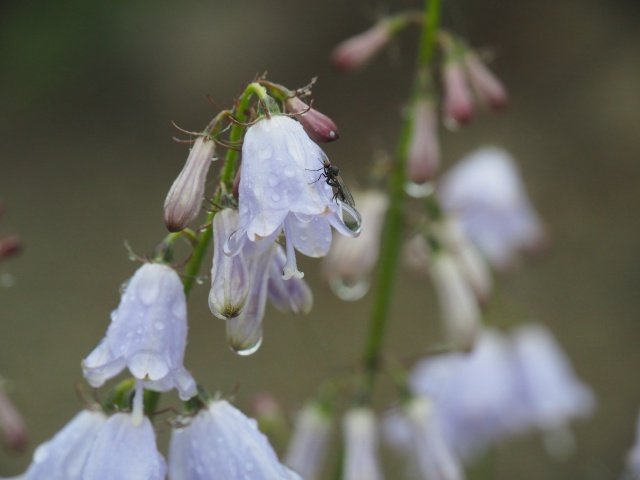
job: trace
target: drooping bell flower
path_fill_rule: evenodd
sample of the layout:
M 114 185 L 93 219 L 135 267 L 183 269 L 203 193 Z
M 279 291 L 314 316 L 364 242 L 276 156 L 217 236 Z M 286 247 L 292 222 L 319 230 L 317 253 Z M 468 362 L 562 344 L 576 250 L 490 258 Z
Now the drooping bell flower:
M 50 440 L 37 447 L 34 453 L 32 462 L 25 473 L 12 480 L 83 480 L 90 477 L 84 477 L 84 471 L 87 459 L 99 431 L 108 419 L 102 412 L 96 411 L 84 410 L 79 413 L 61 430 Z
M 421 185 L 433 179 L 435 176 L 440 163 L 440 149 L 438 133 L 438 121 L 433 100 L 426 98 L 422 98 L 417 100 L 413 106 L 413 129 L 411 135 L 410 145 L 407 160 L 407 175 L 409 180 L 415 184 Z
M 275 238 L 283 230 L 285 235 L 287 259 L 283 271 L 283 278 L 302 277 L 303 273 L 296 268 L 295 249 L 312 258 L 327 255 L 331 242 L 331 226 L 344 235 L 357 236 L 361 228 L 360 216 L 354 208 L 336 199 L 331 185 L 327 183 L 324 169 L 328 161 L 324 153 L 308 136 L 298 122 L 285 116 L 276 115 L 260 120 L 246 131 L 242 151 L 242 174 L 239 187 L 239 227 L 225 243 L 225 254 L 238 255 L 246 241 L 254 242 L 268 237 Z M 343 219 L 343 213 L 352 218 L 353 223 L 348 226 Z
M 241 412 L 223 399 L 212 402 L 193 417 L 183 419 L 186 425 L 173 429 L 169 450 L 169 480 L 225 480 L 249 478 L 253 480 L 302 480 L 300 476 L 280 463 L 276 454 L 265 436 L 258 430 L 256 421 L 247 417 Z
M 365 65 L 389 43 L 393 35 L 392 23 L 386 20 L 382 20 L 365 31 L 349 38 L 339 44 L 332 53 L 331 58 L 332 65 L 338 70 L 350 72 L 357 70 Z
M 422 480 L 461 480 L 465 479 L 464 470 L 460 461 L 454 453 L 442 433 L 438 419 L 435 414 L 435 405 L 428 397 L 421 395 L 415 395 L 410 398 L 401 406 L 391 411 L 386 417 L 383 424 L 385 437 L 390 445 L 408 458 L 411 467 Z
M 542 223 L 530 202 L 522 179 L 513 158 L 503 149 L 496 147 L 484 147 L 473 152 L 466 156 L 443 176 L 438 189 L 438 195 L 444 208 L 449 214 L 458 218 L 466 235 L 478 248 L 494 268 L 501 271 L 507 270 L 516 263 L 521 252 L 537 249 L 545 243 L 546 235 Z
M 378 441 L 376 420 L 372 411 L 367 408 L 353 408 L 345 413 L 343 420 L 344 450 L 344 459 L 342 475 L 343 480 L 382 480 L 383 476 L 378 451 Z
M 196 385 L 192 376 L 183 366 L 187 335 L 187 320 L 186 299 L 180 279 L 177 273 L 167 265 L 148 263 L 139 268 L 124 289 L 119 307 L 111 313 L 111 322 L 105 337 L 82 363 L 84 376 L 93 387 L 100 387 L 109 379 L 117 375 L 126 367 L 134 377 L 145 382 L 145 388 L 163 392 L 177 387 L 180 397 L 184 400 L 188 399 L 196 393 Z
M 305 480 L 314 480 L 318 478 L 322 469 L 328 449 L 330 436 L 332 429 L 332 421 L 330 416 L 321 405 L 314 403 L 309 403 L 297 414 L 291 439 L 285 457 L 284 463 L 301 474 Z

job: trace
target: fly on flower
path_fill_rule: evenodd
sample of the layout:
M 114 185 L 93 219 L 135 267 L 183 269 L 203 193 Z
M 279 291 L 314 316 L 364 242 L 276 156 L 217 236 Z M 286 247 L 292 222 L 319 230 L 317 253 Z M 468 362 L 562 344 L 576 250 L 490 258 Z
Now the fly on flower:
M 315 171 L 323 170 L 316 182 L 320 180 L 321 177 L 324 177 L 327 184 L 335 189 L 333 200 L 339 199 L 343 202 L 352 207 L 355 207 L 355 202 L 353 196 L 339 174 L 339 167 L 331 164 L 329 160 L 325 158 L 324 161 L 321 162 L 323 166 Z

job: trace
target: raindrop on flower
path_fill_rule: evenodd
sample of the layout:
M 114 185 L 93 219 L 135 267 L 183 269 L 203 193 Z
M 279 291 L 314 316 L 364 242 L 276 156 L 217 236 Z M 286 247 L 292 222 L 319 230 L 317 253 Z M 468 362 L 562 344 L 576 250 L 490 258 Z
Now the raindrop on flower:
M 331 289 L 336 296 L 342 300 L 347 301 L 357 301 L 364 297 L 369 290 L 371 283 L 369 277 L 363 277 L 356 280 L 348 280 L 341 276 L 334 276 L 329 279 L 329 284 Z

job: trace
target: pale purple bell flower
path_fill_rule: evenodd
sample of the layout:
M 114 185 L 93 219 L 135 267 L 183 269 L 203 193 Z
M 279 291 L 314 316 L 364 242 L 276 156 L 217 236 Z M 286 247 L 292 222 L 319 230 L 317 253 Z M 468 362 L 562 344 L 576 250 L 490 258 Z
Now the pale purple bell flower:
M 316 480 L 321 473 L 328 450 L 330 437 L 333 429 L 331 416 L 321 405 L 311 402 L 303 407 L 297 414 L 291 439 L 285 456 L 284 463 L 299 473 L 306 480 Z
M 211 312 L 220 319 L 236 318 L 241 312 L 249 294 L 251 280 L 248 269 L 245 255 L 240 254 L 233 256 L 225 255 L 222 247 L 226 240 L 237 227 L 238 223 L 238 215 L 236 210 L 230 209 L 224 209 L 216 214 L 213 220 L 213 258 L 211 274 L 211 286 L 208 301 Z
M 254 242 L 246 242 L 242 250 L 238 255 L 243 255 L 247 264 L 249 283 L 249 290 L 247 299 L 239 315 L 226 320 L 226 329 L 227 341 L 231 349 L 240 355 L 249 355 L 255 352 L 261 345 L 263 335 L 262 323 L 267 301 L 269 274 L 277 244 L 271 239 L 267 238 Z
M 102 412 L 96 411 L 84 410 L 79 413 L 61 430 L 50 440 L 38 446 L 34 452 L 32 462 L 25 473 L 13 479 L 15 480 L 83 480 L 90 477 L 84 475 L 86 462 L 99 431 L 107 421 L 107 417 Z M 106 478 L 104 477 L 92 477 L 96 478 Z
M 452 255 L 444 251 L 439 251 L 430 255 L 427 267 L 435 289 L 447 338 L 454 349 L 467 351 L 472 350 L 481 327 L 482 314 L 472 287 L 456 260 Z
M 193 417 L 182 417 L 186 425 L 173 429 L 169 450 L 169 480 L 303 480 L 298 474 L 281 464 L 275 452 L 264 435 L 258 429 L 256 421 L 247 417 L 241 412 L 224 400 L 217 400 L 212 402 Z
M 416 473 L 410 478 L 418 478 L 426 480 L 461 480 L 465 479 L 464 470 L 460 461 L 454 453 L 444 437 L 434 411 L 436 407 L 428 397 L 416 394 L 400 407 L 393 409 L 385 418 L 383 424 L 383 432 L 388 443 L 401 453 L 408 457 L 411 470 Z
M 378 440 L 376 419 L 371 409 L 363 407 L 353 408 L 345 413 L 342 421 L 344 440 L 344 458 L 342 474 L 343 480 L 383 480 L 383 475 L 378 452 Z
M 174 232 L 183 230 L 195 219 L 202 208 L 207 173 L 212 162 L 215 149 L 215 142 L 210 137 L 203 135 L 195 140 L 183 169 L 172 185 L 165 200 L 164 209 L 164 221 L 169 231 Z
M 563 430 L 571 419 L 588 417 L 595 409 L 595 397 L 591 389 L 576 376 L 569 360 L 548 328 L 539 323 L 532 323 L 520 327 L 511 333 L 514 358 L 512 362 L 515 370 L 515 377 L 519 385 L 518 391 L 519 400 L 524 407 L 532 427 L 545 431 Z
M 286 313 L 292 313 L 297 314 L 302 313 L 306 314 L 311 311 L 313 304 L 313 295 L 311 290 L 304 279 L 293 277 L 287 280 L 282 279 L 282 272 L 286 263 L 286 255 L 282 247 L 278 245 L 274 254 L 269 273 L 268 288 L 268 298 L 274 307 L 280 311 Z
M 277 235 L 284 230 L 287 258 L 283 271 L 283 278 L 303 277 L 296 264 L 295 249 L 310 257 L 320 257 L 326 255 L 331 243 L 331 226 L 344 235 L 357 236 L 361 228 L 360 216 L 354 208 L 334 199 L 333 189 L 322 175 L 327 160 L 323 151 L 312 141 L 298 122 L 286 116 L 279 115 L 262 119 L 248 129 L 244 139 L 242 154 L 242 173 L 239 186 L 239 227 L 226 242 L 224 249 L 227 255 L 238 255 L 247 240 L 252 242 Z M 345 213 L 354 221 L 348 226 L 342 218 Z
M 474 349 L 468 354 L 458 353 L 439 355 L 427 358 L 418 363 L 411 375 L 410 382 L 413 391 L 431 398 L 435 405 L 437 419 L 448 443 L 460 458 L 466 462 L 495 442 L 520 431 L 525 413 L 523 408 L 517 400 L 517 384 L 513 374 L 511 346 L 505 337 L 496 330 L 485 329 L 479 337 Z
M 469 154 L 444 175 L 439 186 L 439 197 L 446 211 L 460 220 L 467 236 L 479 249 L 492 265 L 497 270 L 506 270 L 516 262 L 521 251 L 535 249 L 544 243 L 545 235 L 543 225 L 529 201 L 524 184 L 513 158 L 504 150 L 498 147 L 484 147 Z
M 135 415 L 130 413 L 116 413 L 109 418 L 99 431 L 88 456 L 82 479 L 122 480 L 164 480 L 166 475 L 166 462 L 157 449 L 154 429 L 150 421 L 146 416 L 137 420 Z
M 171 267 L 162 264 L 146 263 L 138 269 L 125 287 L 119 307 L 111 313 L 111 322 L 105 337 L 82 363 L 84 376 L 93 387 L 100 387 L 108 380 L 116 376 L 126 367 L 134 377 L 145 382 L 145 388 L 158 391 L 166 391 L 177 387 L 180 396 L 184 401 L 196 394 L 196 382 L 183 365 L 187 336 L 187 319 L 186 298 L 179 276 Z
M 469 83 L 479 101 L 485 106 L 495 110 L 498 110 L 507 106 L 508 102 L 508 95 L 506 90 L 501 82 L 487 67 L 477 54 L 470 51 L 464 57 L 463 61 Z

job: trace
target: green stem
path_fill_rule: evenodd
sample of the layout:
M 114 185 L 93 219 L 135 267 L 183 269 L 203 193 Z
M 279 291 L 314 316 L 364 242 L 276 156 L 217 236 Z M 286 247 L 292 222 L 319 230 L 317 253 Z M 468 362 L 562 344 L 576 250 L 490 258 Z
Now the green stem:
M 205 225 L 207 225 L 200 235 L 197 242 L 190 259 L 185 268 L 183 282 L 185 294 L 189 295 L 195 281 L 199 275 L 202 263 L 212 239 L 213 234 L 212 229 L 212 222 L 216 212 L 212 212 L 208 215 Z M 252 95 L 255 94 L 260 98 L 264 98 L 266 94 L 266 89 L 257 83 L 252 83 L 245 89 L 235 110 L 235 118 L 240 122 L 245 122 L 248 116 L 247 114 Z M 238 150 L 232 149 L 228 149 L 225 158 L 225 163 L 221 171 L 220 183 L 225 186 L 228 192 L 233 181 L 236 170 L 237 159 L 239 154 Z M 234 123 L 231 128 L 229 139 L 230 145 L 235 145 L 239 144 L 242 137 L 244 127 Z M 215 198 L 216 202 L 220 200 L 220 193 Z
M 364 347 L 363 358 L 364 376 L 358 400 L 365 403 L 369 402 L 375 383 L 376 374 L 379 368 L 382 354 L 382 346 L 388 321 L 403 233 L 404 189 L 406 178 L 406 165 L 413 128 L 414 117 L 409 113 L 403 124 L 401 131 L 389 187 L 390 201 L 382 242 L 372 316 Z M 434 56 L 436 35 L 439 23 L 441 0 L 426 0 L 425 16 L 417 62 L 415 81 L 412 94 L 412 99 L 420 94 L 429 81 L 429 68 Z

